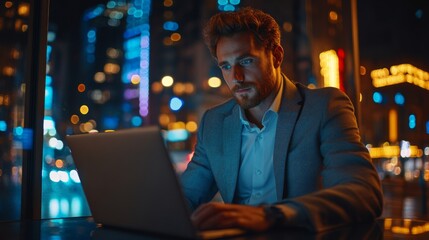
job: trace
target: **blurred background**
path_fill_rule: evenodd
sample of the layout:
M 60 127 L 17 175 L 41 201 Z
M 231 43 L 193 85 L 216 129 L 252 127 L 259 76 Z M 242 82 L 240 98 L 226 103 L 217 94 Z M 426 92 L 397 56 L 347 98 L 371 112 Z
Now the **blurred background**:
M 426 195 L 429 178 L 429 55 L 429 0 L 362 0 L 358 1 L 336 0 L 288 0 L 284 1 L 258 0 L 51 0 L 47 12 L 34 7 L 36 2 L 29 0 L 0 0 L 0 221 L 21 219 L 23 161 L 32 142 L 34 131 L 25 126 L 27 111 L 37 99 L 25 92 L 32 82 L 30 64 L 41 64 L 46 69 L 42 91 L 36 93 L 43 97 L 43 143 L 41 157 L 41 218 L 87 216 L 91 214 L 81 187 L 79 177 L 64 139 L 66 135 L 146 126 L 156 124 L 162 127 L 165 139 L 178 173 L 182 172 L 191 158 L 200 117 L 206 109 L 230 98 L 229 90 L 223 81 L 219 70 L 202 41 L 201 32 L 204 23 L 212 15 L 220 11 L 234 11 L 245 6 L 252 6 L 270 13 L 280 25 L 285 56 L 282 68 L 289 78 L 313 88 L 329 86 L 337 87 L 347 93 L 354 104 L 363 142 L 369 150 L 382 182 L 385 195 L 384 217 L 396 217 L 428 219 Z M 30 36 L 32 32 L 30 17 L 47 13 L 48 22 L 45 51 L 46 63 L 30 62 L 32 50 L 36 43 Z M 118 173 L 111 172 L 111 181 L 115 181 Z

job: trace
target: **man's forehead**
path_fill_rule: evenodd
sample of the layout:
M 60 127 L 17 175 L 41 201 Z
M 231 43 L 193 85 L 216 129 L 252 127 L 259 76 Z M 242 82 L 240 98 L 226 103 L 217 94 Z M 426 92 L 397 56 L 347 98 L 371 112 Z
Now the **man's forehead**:
M 216 50 L 216 57 L 218 61 L 223 61 L 230 58 L 239 58 L 246 55 L 251 55 L 253 50 L 257 49 L 254 43 L 254 41 L 250 36 L 246 35 L 239 35 L 235 35 L 230 37 L 223 37 L 219 39 Z

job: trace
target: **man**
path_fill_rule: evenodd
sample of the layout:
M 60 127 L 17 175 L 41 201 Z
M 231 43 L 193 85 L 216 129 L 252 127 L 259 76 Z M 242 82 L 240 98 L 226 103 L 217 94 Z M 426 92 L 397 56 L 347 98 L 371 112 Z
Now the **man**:
M 207 111 L 202 118 L 198 132 L 194 156 L 181 178 L 185 195 L 193 211 L 192 220 L 201 229 L 236 227 L 257 231 L 263 231 L 273 227 L 293 226 L 302 227 L 315 231 L 323 231 L 346 224 L 371 220 L 381 214 L 383 202 L 379 178 L 372 164 L 367 150 L 361 142 L 352 104 L 345 94 L 334 88 L 312 90 L 288 80 L 281 70 L 284 53 L 280 43 L 280 31 L 278 25 L 272 17 L 258 10 L 245 8 L 239 11 L 219 13 L 211 18 L 205 29 L 205 40 L 212 54 L 217 61 L 225 80 L 233 95 L 232 99 Z M 218 191 L 221 195 L 224 203 L 210 201 Z

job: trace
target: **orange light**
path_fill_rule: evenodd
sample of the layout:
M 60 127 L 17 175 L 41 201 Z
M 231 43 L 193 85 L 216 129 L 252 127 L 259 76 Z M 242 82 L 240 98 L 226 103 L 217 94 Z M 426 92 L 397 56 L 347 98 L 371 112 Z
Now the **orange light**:
M 159 82 L 153 82 L 151 86 L 152 86 L 152 92 L 156 93 L 160 93 L 163 89 L 163 85 Z
M 76 115 L 72 115 L 70 119 L 70 120 L 72 124 L 77 124 L 79 121 L 80 120 L 78 116 Z
M 173 5 L 173 1 L 171 0 L 164 0 L 164 3 L 163 3 L 165 7 L 171 7 Z
M 30 11 L 30 7 L 29 3 L 21 3 L 18 8 L 18 14 L 21 16 L 29 16 Z
M 79 93 L 80 91 L 81 93 L 85 91 L 86 90 L 86 86 L 85 85 L 81 83 L 82 84 L 79 84 L 77 88 Z
M 5 7 L 8 8 L 12 7 L 13 5 L 14 4 L 10 1 L 6 1 L 8 2 L 5 2 Z
M 58 168 L 62 168 L 64 165 L 64 164 L 63 160 L 59 159 L 58 158 L 55 162 L 55 166 Z
M 182 36 L 178 33 L 173 33 L 173 35 L 172 33 L 170 37 L 171 39 L 171 40 L 175 42 L 180 41 L 181 37 Z
M 330 20 L 335 22 L 336 21 L 338 20 L 338 14 L 334 11 L 330 11 L 329 14 L 329 18 Z

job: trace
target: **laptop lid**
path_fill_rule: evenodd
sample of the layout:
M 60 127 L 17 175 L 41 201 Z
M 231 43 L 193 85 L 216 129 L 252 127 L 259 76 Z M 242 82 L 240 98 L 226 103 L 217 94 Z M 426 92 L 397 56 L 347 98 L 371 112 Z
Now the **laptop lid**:
M 66 140 L 69 146 L 90 208 L 95 221 L 103 225 L 183 237 L 188 238 L 196 238 L 197 234 L 190 220 L 190 213 L 186 205 L 177 176 L 167 151 L 159 128 L 155 126 L 136 128 L 103 133 L 84 134 L 67 136 Z

